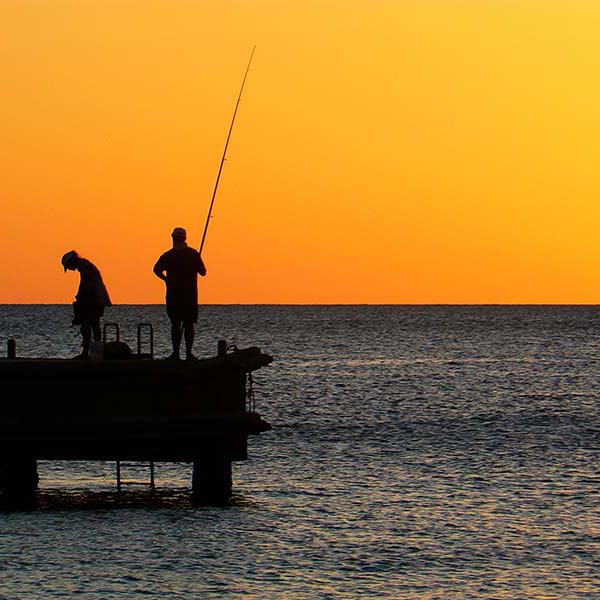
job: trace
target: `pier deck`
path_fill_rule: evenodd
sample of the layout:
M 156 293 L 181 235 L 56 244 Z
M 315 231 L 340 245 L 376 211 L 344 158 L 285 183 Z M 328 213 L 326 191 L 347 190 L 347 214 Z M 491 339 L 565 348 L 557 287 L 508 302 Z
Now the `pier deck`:
M 56 460 L 128 460 L 193 462 L 194 466 L 193 490 L 195 494 L 223 500 L 231 494 L 231 462 L 247 459 L 247 437 L 270 429 L 270 425 L 257 413 L 248 398 L 247 375 L 273 361 L 256 347 L 243 350 L 191 363 L 165 360 L 133 360 L 0 359 L 0 490 L 11 492 L 34 488 L 37 483 L 36 463 L 37 459 Z

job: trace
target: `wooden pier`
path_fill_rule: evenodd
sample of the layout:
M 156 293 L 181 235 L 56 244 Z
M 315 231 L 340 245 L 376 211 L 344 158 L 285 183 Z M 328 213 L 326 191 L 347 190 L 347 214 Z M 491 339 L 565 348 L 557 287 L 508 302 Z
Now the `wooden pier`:
M 250 386 L 252 372 L 271 363 L 273 359 L 256 348 L 248 348 L 193 362 L 158 360 L 77 360 L 0 358 L 0 492 L 11 496 L 31 494 L 38 486 L 37 460 L 106 460 L 123 461 L 188 462 L 193 464 L 192 491 L 198 503 L 219 504 L 229 501 L 232 491 L 231 463 L 247 459 L 247 437 L 270 429 L 270 425 L 255 411 Z

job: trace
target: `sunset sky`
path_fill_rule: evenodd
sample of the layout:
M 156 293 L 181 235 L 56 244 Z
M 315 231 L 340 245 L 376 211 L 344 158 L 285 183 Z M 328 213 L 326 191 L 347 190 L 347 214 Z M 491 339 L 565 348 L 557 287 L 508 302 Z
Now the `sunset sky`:
M 172 227 L 186 227 L 193 247 L 199 243 L 231 115 L 252 45 L 258 46 L 237 119 L 203 255 L 209 275 L 200 282 L 201 303 L 600 303 L 600 2 L 593 0 L 314 0 L 3 0 L 0 4 L 0 200 L 3 208 L 0 224 L 0 303 L 69 303 L 79 282 L 76 273 L 62 274 L 60 255 L 74 248 L 100 266 L 114 303 L 160 303 L 164 297 L 163 283 L 151 274 L 155 259 L 169 247 Z

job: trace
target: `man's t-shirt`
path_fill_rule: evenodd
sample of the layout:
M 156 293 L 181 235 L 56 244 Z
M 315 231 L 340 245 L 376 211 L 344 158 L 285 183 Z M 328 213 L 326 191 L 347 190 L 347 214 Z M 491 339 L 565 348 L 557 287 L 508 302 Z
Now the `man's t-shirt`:
M 80 274 L 80 283 L 76 298 L 79 303 L 83 305 L 93 305 L 102 308 L 112 305 L 110 298 L 103 281 L 100 272 L 96 266 L 88 260 L 84 258 L 79 258 L 77 269 Z
M 186 246 L 182 248 L 173 248 L 161 255 L 157 262 L 155 267 L 161 271 L 166 271 L 167 301 L 174 300 L 180 302 L 188 302 L 197 304 L 197 274 L 204 275 L 206 270 L 198 252 L 194 249 Z

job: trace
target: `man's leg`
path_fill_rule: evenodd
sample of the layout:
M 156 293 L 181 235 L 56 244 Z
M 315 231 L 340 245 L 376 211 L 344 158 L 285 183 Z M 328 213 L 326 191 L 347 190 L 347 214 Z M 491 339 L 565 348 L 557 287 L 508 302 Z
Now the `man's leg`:
M 192 351 L 193 349 L 194 338 L 195 334 L 194 323 L 190 321 L 184 323 L 184 333 L 186 349 L 186 359 L 193 359 L 195 358 Z
M 171 320 L 171 336 L 173 349 L 172 358 L 179 358 L 179 352 L 181 340 L 182 330 L 182 322 L 178 320 Z
M 93 340 L 96 341 L 101 341 L 102 336 L 101 333 L 100 323 L 99 319 L 96 319 L 91 325 L 93 336 Z
M 89 357 L 89 349 L 91 338 L 92 332 L 92 328 L 89 322 L 84 322 L 81 324 L 82 346 L 82 350 L 81 355 L 84 359 Z

